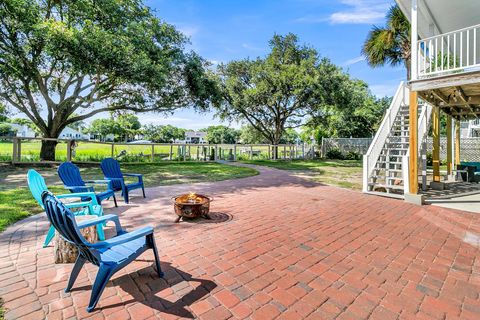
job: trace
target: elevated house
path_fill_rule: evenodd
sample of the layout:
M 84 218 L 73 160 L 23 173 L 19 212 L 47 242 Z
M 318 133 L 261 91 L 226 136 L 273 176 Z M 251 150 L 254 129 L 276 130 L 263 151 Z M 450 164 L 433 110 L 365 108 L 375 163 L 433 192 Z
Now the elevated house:
M 462 151 L 460 147 L 461 135 L 461 122 L 477 120 L 480 114 L 480 0 L 395 0 L 411 23 L 411 79 L 400 84 L 392 103 L 364 159 L 363 192 L 401 198 L 417 202 L 422 197 L 418 196 L 432 188 L 442 190 L 450 181 L 446 177 L 452 178 L 462 157 Z M 433 141 L 433 172 L 427 174 L 426 161 L 426 139 L 430 129 Z M 446 115 L 446 145 L 440 145 L 440 114 Z M 440 172 L 440 148 L 446 150 L 446 174 Z

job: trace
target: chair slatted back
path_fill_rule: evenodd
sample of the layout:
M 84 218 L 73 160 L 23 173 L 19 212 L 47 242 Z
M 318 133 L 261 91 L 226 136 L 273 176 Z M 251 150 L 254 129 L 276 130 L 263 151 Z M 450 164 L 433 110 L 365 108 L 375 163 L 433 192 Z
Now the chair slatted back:
M 60 201 L 50 192 L 44 191 L 42 195 L 42 201 L 49 221 L 64 240 L 76 246 L 82 256 L 95 265 L 99 265 L 98 253 L 90 247 L 88 243 L 80 232 L 76 223 L 74 214 Z
M 112 158 L 107 158 L 103 159 L 100 165 L 102 171 L 106 179 L 107 178 L 123 178 L 123 175 L 121 171 L 119 162 L 116 160 Z M 114 190 L 120 190 L 122 186 L 120 181 L 113 180 L 112 183 Z
M 29 188 L 33 196 L 42 208 L 44 208 L 44 206 L 42 200 L 42 196 L 43 192 L 48 191 L 44 178 L 35 170 L 34 169 L 30 169 L 27 174 L 27 180 Z
M 79 169 L 76 165 L 71 162 L 64 162 L 58 168 L 57 172 L 64 185 L 69 187 L 80 186 L 85 186 L 85 183 L 82 178 Z M 85 188 L 77 188 L 73 189 L 70 189 L 70 191 L 76 193 L 89 191 Z

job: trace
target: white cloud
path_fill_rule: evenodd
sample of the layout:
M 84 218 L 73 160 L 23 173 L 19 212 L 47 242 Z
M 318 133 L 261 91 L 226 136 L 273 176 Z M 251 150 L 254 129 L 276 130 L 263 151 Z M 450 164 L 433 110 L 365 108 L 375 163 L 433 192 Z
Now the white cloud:
M 332 13 L 329 18 L 329 21 L 334 24 L 369 24 L 379 22 L 381 22 L 385 15 L 388 9 L 391 4 L 387 1 L 383 0 L 341 0 L 340 2 L 345 5 L 349 7 L 348 9 Z
M 332 13 L 328 16 L 318 16 L 310 15 L 296 19 L 295 22 L 312 23 L 330 22 L 332 24 L 368 24 L 377 23 L 383 21 L 384 17 L 392 3 L 391 1 L 381 0 L 339 0 L 340 3 L 346 6 L 346 8 Z
M 348 66 L 356 64 L 360 62 L 365 61 L 365 57 L 363 56 L 359 56 L 348 60 L 343 63 L 344 66 Z
M 181 24 L 177 25 L 178 30 L 186 36 L 190 38 L 198 34 L 199 30 L 199 27 L 192 25 L 184 25 Z
M 242 43 L 242 45 L 241 46 L 246 49 L 252 51 L 263 51 L 264 49 L 265 48 L 256 47 L 247 43 Z

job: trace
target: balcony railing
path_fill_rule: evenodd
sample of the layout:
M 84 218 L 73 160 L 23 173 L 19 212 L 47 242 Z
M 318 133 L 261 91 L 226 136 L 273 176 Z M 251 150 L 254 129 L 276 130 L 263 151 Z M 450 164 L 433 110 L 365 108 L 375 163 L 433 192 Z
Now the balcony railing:
M 423 39 L 418 41 L 418 57 L 417 62 L 418 78 L 422 79 L 444 75 L 472 71 L 476 68 L 480 69 L 480 25 L 474 26 Z

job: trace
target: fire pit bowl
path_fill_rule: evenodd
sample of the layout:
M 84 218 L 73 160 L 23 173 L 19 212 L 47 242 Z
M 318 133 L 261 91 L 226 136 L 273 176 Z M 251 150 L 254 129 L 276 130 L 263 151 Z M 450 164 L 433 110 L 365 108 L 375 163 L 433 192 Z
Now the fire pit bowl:
M 204 195 L 192 193 L 189 193 L 173 197 L 174 203 L 174 210 L 178 217 L 175 222 L 179 222 L 183 218 L 191 219 L 196 218 L 201 216 L 208 219 L 210 218 L 208 215 L 210 207 L 210 203 L 214 198 Z

